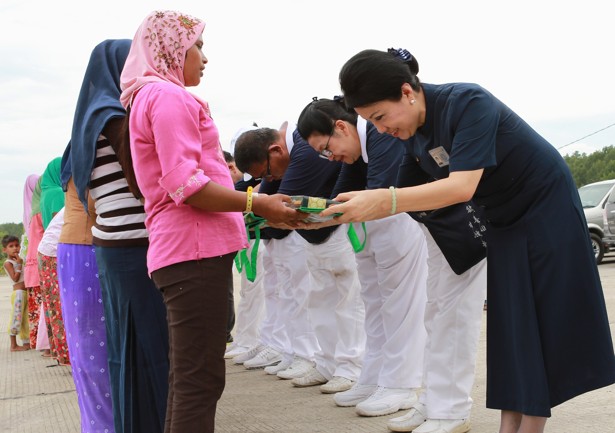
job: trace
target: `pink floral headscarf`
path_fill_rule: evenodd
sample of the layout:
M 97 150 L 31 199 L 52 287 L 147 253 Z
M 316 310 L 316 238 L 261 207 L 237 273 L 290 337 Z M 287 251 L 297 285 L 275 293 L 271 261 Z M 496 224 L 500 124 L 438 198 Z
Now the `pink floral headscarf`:
M 145 84 L 157 81 L 169 81 L 184 88 L 183 69 L 187 50 L 192 47 L 205 28 L 204 22 L 189 15 L 174 11 L 153 11 L 144 20 L 136 32 L 120 79 L 122 92 L 120 99 L 121 104 L 126 108 L 130 105 L 134 93 Z

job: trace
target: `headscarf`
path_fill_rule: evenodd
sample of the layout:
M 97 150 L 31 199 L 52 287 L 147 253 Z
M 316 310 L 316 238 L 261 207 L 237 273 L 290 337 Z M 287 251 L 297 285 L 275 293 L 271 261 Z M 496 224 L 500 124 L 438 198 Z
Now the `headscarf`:
M 87 209 L 87 193 L 96 156 L 96 145 L 100 134 L 107 123 L 112 118 L 125 116 L 125 111 L 119 101 L 120 93 L 120 75 L 130 48 L 131 41 L 127 39 L 119 40 L 106 40 L 98 44 L 93 50 L 86 70 L 78 99 L 72 127 L 71 139 L 62 158 L 61 179 L 62 186 L 65 191 L 72 174 L 79 199 Z
M 36 185 L 33 192 L 31 203 L 31 212 L 30 217 L 32 217 L 40 213 L 41 213 L 40 201 L 41 199 L 41 182 L 42 178 L 40 177 L 39 177 L 36 183 Z
M 57 157 L 50 162 L 41 177 L 41 198 L 40 203 L 43 227 L 46 230 L 55 213 L 64 207 L 64 192 L 62 188 L 60 176 L 61 161 L 62 157 Z
M 121 75 L 121 85 L 122 93 L 120 99 L 122 105 L 126 108 L 130 105 L 135 92 L 147 83 L 165 81 L 173 83 L 183 88 L 185 84 L 183 74 L 186 53 L 194 44 L 203 31 L 205 26 L 204 22 L 189 15 L 174 11 L 153 11 L 144 20 L 134 36 L 128 57 Z
M 23 222 L 24 232 L 27 232 L 30 222 L 32 215 L 32 200 L 33 194 L 38 182 L 40 176 L 36 174 L 32 174 L 27 177 L 24 185 L 23 198 Z

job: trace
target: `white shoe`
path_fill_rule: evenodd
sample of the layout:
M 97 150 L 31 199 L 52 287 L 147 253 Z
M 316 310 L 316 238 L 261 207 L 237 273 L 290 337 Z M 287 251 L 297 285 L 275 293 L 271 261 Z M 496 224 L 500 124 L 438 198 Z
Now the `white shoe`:
M 471 426 L 469 420 L 470 419 L 456 419 L 452 420 L 442 419 L 429 419 L 413 431 L 415 433 L 464 433 L 469 431 Z
M 230 359 L 235 357 L 248 351 L 250 348 L 246 346 L 235 345 L 235 343 L 232 343 L 232 344 L 228 346 L 224 356 L 225 359 Z
M 270 375 L 277 375 L 277 373 L 286 369 L 289 368 L 292 363 L 290 360 L 282 360 L 281 362 L 275 365 L 271 365 L 264 368 L 265 373 L 269 374 Z
M 344 377 L 339 376 L 335 376 L 326 383 L 320 386 L 320 392 L 327 394 L 332 394 L 349 390 L 355 382 L 351 380 Z
M 254 369 L 261 368 L 272 365 L 277 364 L 282 361 L 282 354 L 276 350 L 268 346 L 251 359 L 244 362 L 243 365 L 248 369 Z
M 234 342 L 228 343 L 227 344 L 225 349 L 225 353 L 237 347 L 237 344 L 235 340 Z
M 368 398 L 377 390 L 378 386 L 376 385 L 369 385 L 355 384 L 352 388 L 347 391 L 342 392 L 338 393 L 334 396 L 334 400 L 337 406 L 344 407 L 350 407 L 355 406 Z
M 294 386 L 299 387 L 306 387 L 323 384 L 327 382 L 327 380 L 315 367 L 311 367 L 313 368 L 304 376 L 292 379 L 291 382 Z
M 304 358 L 296 357 L 292 363 L 288 368 L 277 373 L 277 377 L 284 379 L 292 379 L 304 376 L 314 367 L 314 363 Z
M 367 399 L 356 405 L 356 413 L 362 416 L 378 416 L 387 415 L 405 409 L 411 408 L 418 400 L 417 392 L 413 389 L 405 388 L 389 388 L 379 386 L 377 390 Z
M 402 416 L 390 419 L 387 423 L 388 429 L 395 432 L 411 432 L 423 424 L 427 421 L 427 413 L 425 405 L 417 402 L 413 406 L 409 412 Z
M 254 346 L 247 351 L 241 354 L 234 357 L 233 359 L 233 363 L 238 365 L 243 364 L 254 357 L 265 348 L 263 345 L 257 344 L 259 345 Z

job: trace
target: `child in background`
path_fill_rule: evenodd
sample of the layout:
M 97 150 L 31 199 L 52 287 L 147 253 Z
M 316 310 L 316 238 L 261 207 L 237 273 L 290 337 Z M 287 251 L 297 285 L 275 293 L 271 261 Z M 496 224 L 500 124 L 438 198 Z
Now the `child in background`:
M 27 299 L 22 268 L 23 266 L 23 260 L 19 255 L 21 249 L 19 240 L 16 236 L 10 235 L 5 235 L 2 240 L 3 252 L 7 254 L 7 259 L 4 264 L 4 268 L 9 276 L 13 281 L 13 291 L 11 295 L 11 313 L 8 331 L 10 336 L 11 346 L 11 351 L 24 351 L 30 349 L 29 338 L 29 329 L 27 317 Z M 18 345 L 17 340 L 18 334 L 23 343 L 23 346 Z

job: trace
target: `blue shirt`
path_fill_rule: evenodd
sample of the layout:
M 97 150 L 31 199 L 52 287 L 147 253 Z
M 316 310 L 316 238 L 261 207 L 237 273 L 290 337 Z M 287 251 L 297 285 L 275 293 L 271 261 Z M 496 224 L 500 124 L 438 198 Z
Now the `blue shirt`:
M 331 162 L 320 157 L 318 153 L 301 137 L 296 129 L 292 133 L 288 131 L 286 141 L 290 156 L 290 162 L 281 181 L 267 182 L 263 180 L 259 191 L 268 194 L 279 193 L 289 195 L 304 195 L 318 197 L 330 198 L 341 168 L 341 162 Z M 316 244 L 324 242 L 338 226 L 332 226 L 316 230 L 296 230 L 308 242 Z M 271 237 L 276 238 L 284 237 L 288 232 L 277 229 L 267 229 Z M 282 237 L 281 232 L 287 233 Z
M 545 175 L 550 172 L 568 171 L 564 161 L 556 150 L 508 107 L 479 85 L 468 83 L 451 83 L 440 85 L 422 84 L 426 105 L 425 123 L 410 140 L 410 156 L 417 158 L 421 168 L 436 179 L 448 177 L 450 171 L 464 171 L 485 169 L 474 196 L 474 202 L 485 207 L 486 217 L 498 225 L 511 223 L 521 217 L 530 205 Z M 448 164 L 438 165 L 432 153 L 440 147 L 448 157 Z
M 406 151 L 407 142 L 385 134 L 380 134 L 374 125 L 359 118 L 357 124 L 357 129 L 361 143 L 362 155 L 358 160 L 351 164 L 343 163 L 339 176 L 332 195 L 334 197 L 343 192 L 371 189 L 385 188 L 396 185 L 398 170 L 403 156 Z

